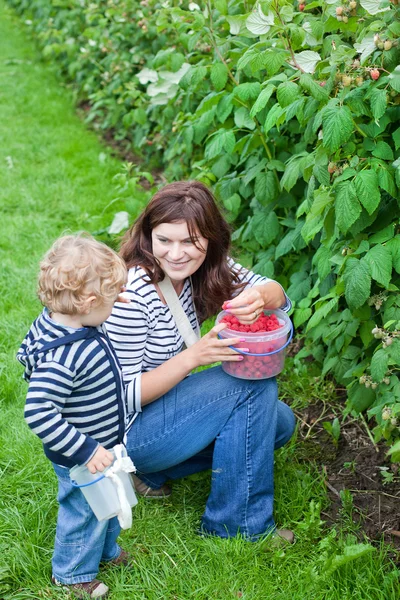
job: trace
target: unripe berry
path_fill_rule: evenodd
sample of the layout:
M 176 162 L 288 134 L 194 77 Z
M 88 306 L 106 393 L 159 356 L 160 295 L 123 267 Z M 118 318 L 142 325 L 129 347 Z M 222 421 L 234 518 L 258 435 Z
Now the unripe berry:
M 344 86 L 344 87 L 348 87 L 352 84 L 353 80 L 351 76 L 347 75 L 346 75 L 342 77 L 342 82 Z
M 384 43 L 383 41 L 379 41 L 377 44 L 377 48 L 381 50 L 385 49 L 384 48 Z
M 356 9 L 357 5 L 357 2 L 355 0 L 351 0 L 349 4 L 349 8 L 352 10 Z
M 363 84 L 364 80 L 362 76 L 357 76 L 355 80 L 355 82 L 357 86 L 361 86 Z
M 374 335 L 380 332 L 380 329 L 378 327 L 374 327 L 371 331 L 372 334 Z
M 376 388 L 377 390 L 378 384 L 375 382 L 373 382 L 371 385 L 371 389 L 375 390 Z
M 380 76 L 380 73 L 378 69 L 373 69 L 370 71 L 370 75 L 373 80 L 378 80 Z
M 392 414 L 392 412 L 390 408 L 388 407 L 384 407 L 382 411 L 382 420 L 386 421 L 390 419 Z
M 332 174 L 333 173 L 337 170 L 337 167 L 335 163 L 334 162 L 330 162 L 328 165 L 328 172 Z
M 397 418 L 393 417 L 391 420 L 391 425 L 395 427 L 397 426 Z
M 343 19 L 344 18 L 340 15 L 337 15 L 337 19 L 338 21 L 342 21 Z
M 355 69 L 360 67 L 360 63 L 361 64 L 359 59 L 355 59 L 352 64 L 352 67 L 355 68 Z
M 346 23 L 348 22 L 348 18 L 345 14 L 342 18 L 342 20 L 345 24 Z
M 390 378 L 386 377 L 383 379 L 383 383 L 387 385 L 391 384 L 390 383 Z
M 388 346 L 392 344 L 393 342 L 393 338 L 389 337 L 385 339 L 386 346 Z
M 340 7 L 336 7 L 336 15 L 341 15 L 343 14 L 343 10 L 344 10 L 342 6 L 338 6 Z
M 366 376 L 364 375 L 362 375 L 359 379 L 359 381 L 360 385 L 364 385 L 366 380 Z
M 384 43 L 384 50 L 387 51 L 391 49 L 393 45 L 391 40 L 386 40 Z
M 365 387 L 367 388 L 371 387 L 371 383 L 368 379 L 365 383 Z

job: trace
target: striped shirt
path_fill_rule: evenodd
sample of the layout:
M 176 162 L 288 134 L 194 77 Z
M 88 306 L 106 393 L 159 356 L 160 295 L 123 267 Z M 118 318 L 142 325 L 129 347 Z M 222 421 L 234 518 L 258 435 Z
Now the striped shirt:
M 92 457 L 100 444 L 108 449 L 123 441 L 125 426 L 125 412 L 124 389 L 120 365 L 103 326 L 74 329 L 57 323 L 50 318 L 49 312 L 45 309 L 32 325 L 17 354 L 17 358 L 25 367 L 24 377 L 29 383 L 24 416 L 29 426 L 42 441 L 46 456 L 55 463 L 71 468 L 77 464 L 86 464 Z
M 116 304 L 111 315 L 105 324 L 111 341 L 113 345 L 121 365 L 125 383 L 129 383 L 134 386 L 134 390 L 127 400 L 127 409 L 130 426 L 137 415 L 141 410 L 141 373 L 153 370 L 180 352 L 183 347 L 183 341 L 168 306 L 163 304 L 153 284 L 149 282 L 145 271 L 140 267 L 135 267 L 129 270 L 127 287 L 126 292 L 131 300 L 130 304 Z M 192 295 L 190 279 L 186 279 L 179 300 L 192 326 L 196 330 L 198 326 Z M 238 264 L 230 261 L 231 266 L 239 273 L 240 280 L 246 283 L 246 288 L 267 283 L 271 280 L 256 274 L 242 267 Z M 281 308 L 286 311 L 290 311 L 291 301 L 286 296 L 286 304 Z

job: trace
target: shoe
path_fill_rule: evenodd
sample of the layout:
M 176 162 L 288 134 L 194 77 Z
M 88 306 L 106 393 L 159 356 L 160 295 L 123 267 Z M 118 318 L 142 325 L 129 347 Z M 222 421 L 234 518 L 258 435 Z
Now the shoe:
M 79 599 L 102 598 L 106 598 L 108 594 L 109 588 L 103 583 L 96 579 L 86 583 L 66 584 L 59 581 L 54 577 L 52 577 L 52 583 L 57 586 L 61 587 L 71 593 L 74 597 Z
M 132 480 L 134 485 L 135 491 L 141 496 L 153 499 L 160 499 L 165 498 L 170 496 L 172 492 L 171 488 L 167 485 L 164 485 L 158 489 L 151 488 L 141 480 L 135 475 L 131 473 Z
M 295 537 L 293 531 L 286 529 L 277 529 L 269 538 L 266 543 L 265 550 L 272 549 L 276 549 L 283 548 L 289 544 L 295 544 Z
M 118 557 L 109 561 L 103 561 L 102 565 L 103 564 L 105 565 L 120 566 L 129 566 L 134 560 L 133 556 L 128 552 L 124 550 L 121 550 L 121 552 Z

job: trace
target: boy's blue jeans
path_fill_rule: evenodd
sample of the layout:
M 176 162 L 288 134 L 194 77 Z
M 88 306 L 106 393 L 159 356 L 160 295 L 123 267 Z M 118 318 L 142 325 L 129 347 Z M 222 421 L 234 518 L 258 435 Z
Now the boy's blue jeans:
M 109 561 L 118 557 L 121 551 L 116 541 L 120 531 L 120 526 L 116 517 L 106 521 L 99 522 L 84 497 L 80 489 L 72 486 L 70 480 L 69 469 L 52 463 L 58 479 L 58 497 L 59 507 L 52 567 L 53 576 L 62 583 L 66 584 L 83 583 L 91 581 L 97 577 L 100 561 Z
M 295 418 L 290 408 L 277 399 L 276 379 L 254 380 L 238 379 L 224 373 L 221 367 L 214 367 L 187 377 L 161 398 L 145 406 L 135 421 L 127 436 L 127 450 L 137 469 L 138 476 L 148 485 L 155 488 L 161 487 L 166 480 L 179 478 L 212 467 L 211 489 L 201 523 L 203 531 L 222 537 L 231 537 L 239 533 L 250 540 L 256 540 L 274 529 L 273 511 L 274 481 L 274 449 L 281 447 L 290 439 L 295 427 Z

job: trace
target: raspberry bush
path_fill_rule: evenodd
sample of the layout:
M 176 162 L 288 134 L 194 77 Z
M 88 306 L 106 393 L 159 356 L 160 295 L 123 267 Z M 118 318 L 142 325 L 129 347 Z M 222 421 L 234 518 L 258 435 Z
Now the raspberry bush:
M 57 61 L 64 76 L 73 82 L 79 100 L 91 103 L 87 118 L 98 128 L 112 130 L 116 139 L 143 158 L 147 165 L 162 167 L 168 180 L 195 176 L 214 188 L 235 229 L 235 242 L 246 251 L 249 262 L 261 274 L 277 277 L 294 301 L 294 324 L 304 332 L 305 345 L 298 355 L 298 369 L 301 358 L 311 354 L 323 369 L 348 389 L 347 411 L 366 411 L 376 419 L 375 438 L 386 438 L 392 445 L 392 460 L 400 460 L 400 338 L 400 297 L 398 292 L 400 268 L 399 190 L 400 182 L 400 14 L 397 0 L 335 0 L 303 2 L 222 0 L 190 2 L 174 0 L 129 0 L 89 2 L 82 0 L 9 0 L 35 31 L 46 58 Z M 140 208 L 140 203 L 130 202 L 127 207 L 132 213 Z

